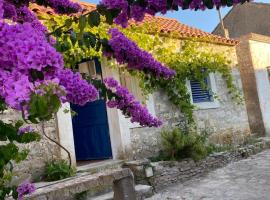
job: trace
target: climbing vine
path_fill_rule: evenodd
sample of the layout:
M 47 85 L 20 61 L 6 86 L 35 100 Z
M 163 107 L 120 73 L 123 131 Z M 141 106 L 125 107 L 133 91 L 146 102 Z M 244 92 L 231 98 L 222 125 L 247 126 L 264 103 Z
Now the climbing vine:
M 167 38 L 159 38 L 160 45 L 157 45 L 155 49 L 152 50 L 152 54 L 155 55 L 156 59 L 163 63 L 167 64 L 168 66 L 176 71 L 176 76 L 172 79 L 168 81 L 163 79 L 158 79 L 142 74 L 138 75 L 141 77 L 141 86 L 146 95 L 157 89 L 163 89 L 167 94 L 170 101 L 178 107 L 187 118 L 189 122 L 193 122 L 192 111 L 194 107 L 190 99 L 190 94 L 187 87 L 187 80 L 195 80 L 199 81 L 202 87 L 206 89 L 207 86 L 204 81 L 208 77 L 210 73 L 220 73 L 226 83 L 229 95 L 236 104 L 241 104 L 243 100 L 241 93 L 234 83 L 231 68 L 231 62 L 229 58 L 230 52 L 222 52 L 218 53 L 211 48 L 209 44 L 202 42 L 198 42 L 189 40 L 185 40 L 177 44 L 173 41 L 171 45 Z M 213 94 L 215 98 L 218 98 L 217 94 Z M 155 38 L 155 43 L 157 43 L 157 38 Z
M 186 117 L 189 122 L 193 122 L 193 116 L 192 112 L 194 107 L 185 81 L 194 79 L 200 82 L 202 87 L 206 88 L 204 80 L 208 77 L 210 73 L 218 73 L 222 75 L 226 83 L 230 96 L 237 105 L 243 101 L 241 93 L 234 83 L 231 68 L 231 63 L 230 59 L 231 52 L 227 51 L 223 51 L 217 52 L 216 47 L 211 46 L 207 38 L 203 41 L 197 41 L 196 39 L 176 40 L 177 33 L 172 33 L 163 37 L 159 35 L 157 24 L 145 23 L 143 25 L 137 26 L 132 26 L 120 30 L 129 38 L 137 43 L 139 47 L 150 52 L 159 61 L 165 64 L 176 71 L 176 75 L 170 80 L 152 76 L 139 71 L 124 69 L 130 74 L 137 77 L 140 81 L 140 86 L 144 94 L 145 98 L 156 90 L 161 89 L 166 92 L 170 101 L 179 108 Z M 96 49 L 83 47 L 78 43 L 74 44 L 71 38 L 77 36 L 73 35 L 69 37 L 61 37 L 58 42 L 65 50 L 63 54 L 67 67 L 74 67 L 76 63 L 86 58 L 98 57 L 99 59 L 103 59 L 101 49 Z M 39 17 L 52 32 L 54 28 L 64 25 L 69 20 L 69 16 L 53 16 L 46 14 L 41 14 Z M 89 34 L 98 35 L 102 38 L 109 39 L 108 30 L 115 25 L 110 25 L 102 22 L 97 26 L 86 25 L 85 29 Z M 77 23 L 73 23 L 66 32 L 72 30 L 73 34 L 80 31 Z M 112 60 L 108 64 L 117 68 L 117 64 Z M 105 21 L 102 17 L 101 21 Z M 150 33 L 157 33 L 155 34 L 148 34 Z M 216 94 L 213 95 L 218 98 Z M 91 44 L 91 40 L 88 42 Z

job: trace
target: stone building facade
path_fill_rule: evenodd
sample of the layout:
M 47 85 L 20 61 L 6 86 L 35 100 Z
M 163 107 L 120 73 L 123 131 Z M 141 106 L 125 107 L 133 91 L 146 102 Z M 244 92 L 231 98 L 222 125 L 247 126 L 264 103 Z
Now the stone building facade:
M 211 84 L 212 90 L 217 94 L 218 98 L 211 102 L 201 104 L 194 103 L 195 107 L 193 114 L 198 134 L 199 132 L 207 132 L 211 141 L 221 144 L 225 144 L 229 143 L 236 144 L 243 142 L 244 140 L 250 133 L 249 123 L 245 103 L 240 105 L 231 99 L 230 95 L 226 86 L 226 83 L 220 74 L 211 74 Z M 160 136 L 161 129 L 136 127 L 131 129 L 130 134 L 133 158 L 136 159 L 140 159 L 157 155 L 161 148 L 161 134 Z M 183 119 L 183 116 L 180 110 L 170 102 L 164 91 L 158 91 L 153 94 L 153 99 L 152 103 L 154 104 L 155 114 L 164 121 L 164 128 L 169 129 L 180 123 Z M 230 53 L 229 57 L 232 62 L 231 66 L 234 83 L 241 92 L 242 90 L 242 83 L 236 54 L 235 47 L 223 46 L 219 44 L 212 44 L 211 48 L 216 52 L 224 53 L 229 51 Z
M 258 34 L 250 33 L 250 34 L 240 37 L 240 43 L 237 47 L 237 53 L 239 61 L 239 65 L 242 79 L 244 87 L 244 91 L 246 102 L 249 120 L 251 130 L 255 133 L 262 135 L 266 134 L 269 135 L 270 133 L 270 85 L 269 78 L 270 56 L 270 37 Z
M 240 43 L 237 46 L 237 54 L 241 76 L 248 114 L 251 131 L 261 135 L 270 134 L 270 121 L 269 123 L 270 116 L 269 103 L 270 99 L 268 94 L 270 90 L 269 79 L 269 49 L 270 23 L 268 19 L 270 16 L 270 3 L 260 3 L 252 2 L 250 3 L 245 3 L 241 5 L 234 6 L 228 14 L 223 19 L 225 28 L 228 32 L 230 37 L 239 39 Z M 220 23 L 213 31 L 214 34 L 223 35 Z
M 224 80 L 220 74 L 210 74 L 209 81 L 211 84 L 211 89 L 220 97 L 205 103 L 195 104 L 196 108 L 193 113 L 196 121 L 198 132 L 206 130 L 210 135 L 211 139 L 216 142 L 223 143 L 228 136 L 231 143 L 238 143 L 242 141 L 245 136 L 250 134 L 249 123 L 247 114 L 245 104 L 239 105 L 232 101 L 229 94 Z M 153 128 L 143 128 L 136 124 L 132 124 L 129 119 L 122 115 L 121 111 L 105 107 L 106 119 L 108 123 L 108 127 L 110 142 L 110 146 L 104 147 L 111 149 L 112 154 L 110 158 L 115 159 L 136 159 L 148 157 L 156 155 L 161 148 L 161 141 L 160 135 L 161 129 Z M 178 42 L 185 39 L 195 38 L 199 41 L 206 40 L 215 52 L 225 53 L 230 52 L 229 57 L 232 62 L 231 67 L 235 83 L 241 92 L 242 84 L 238 67 L 238 62 L 235 50 L 236 41 L 204 32 L 198 29 L 190 27 L 180 23 L 176 20 L 157 17 L 151 19 L 147 18 L 160 26 L 162 34 L 177 32 L 178 37 L 174 40 Z M 54 119 L 46 125 L 46 130 L 49 135 L 56 140 L 70 152 L 73 165 L 76 165 L 77 160 L 74 128 L 72 118 L 70 113 L 64 111 L 71 108 L 69 104 L 64 104 Z M 31 150 L 30 155 L 27 160 L 18 167 L 23 174 L 35 174 L 34 180 L 39 178 L 44 166 L 44 163 L 54 157 L 67 159 L 67 154 L 56 145 L 44 138 L 41 142 L 32 144 L 28 146 Z M 163 91 L 157 91 L 150 95 L 146 104 L 151 113 L 162 119 L 166 128 L 171 128 L 180 122 L 183 117 L 180 110 L 171 104 Z M 102 60 L 101 65 L 102 77 L 112 76 L 120 82 L 122 78 L 118 69 L 107 67 L 109 65 L 106 60 Z M 96 5 L 84 3 L 82 5 L 88 10 L 94 10 Z M 0 117 L 8 119 L 13 118 L 14 113 L 9 112 Z M 187 88 L 191 89 L 191 83 L 187 80 Z M 138 85 L 132 84 L 133 90 L 137 90 Z M 135 80 L 129 80 L 129 83 L 135 83 Z M 99 117 L 99 112 L 94 115 Z M 36 13 L 39 8 L 35 8 Z M 84 145 L 78 146 L 83 148 Z

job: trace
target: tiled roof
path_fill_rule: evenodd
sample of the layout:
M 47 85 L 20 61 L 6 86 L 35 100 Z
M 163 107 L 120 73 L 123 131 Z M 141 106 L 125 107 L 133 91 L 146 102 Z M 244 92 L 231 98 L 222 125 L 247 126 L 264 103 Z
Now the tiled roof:
M 229 39 L 224 37 L 208 33 L 199 29 L 191 27 L 181 23 L 175 19 L 171 19 L 169 18 L 146 15 L 144 22 L 147 22 L 156 24 L 160 33 L 165 35 L 171 33 L 175 33 L 176 36 L 180 38 L 197 38 L 201 40 L 205 40 L 211 42 L 211 43 L 215 43 L 233 46 L 239 43 L 238 42 L 238 41 L 233 39 Z M 83 13 L 92 11 L 96 9 L 96 5 L 94 4 L 83 2 L 79 2 L 81 6 L 82 6 L 84 10 Z M 44 8 L 37 5 L 32 5 L 32 10 L 35 12 L 45 12 L 49 14 L 53 14 L 53 10 L 48 8 Z

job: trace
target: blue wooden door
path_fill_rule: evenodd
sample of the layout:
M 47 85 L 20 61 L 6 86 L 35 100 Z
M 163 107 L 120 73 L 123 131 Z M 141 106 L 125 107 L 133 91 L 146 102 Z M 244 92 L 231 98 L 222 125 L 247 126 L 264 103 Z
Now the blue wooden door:
M 100 99 L 96 101 L 88 103 L 85 106 L 71 105 L 72 110 L 78 114 L 72 118 L 75 148 L 76 158 L 78 161 L 87 160 L 96 160 L 107 159 L 112 158 L 111 144 L 110 141 L 108 121 L 106 107 L 106 103 L 104 99 Z M 100 66 L 96 64 L 96 66 L 100 68 Z M 97 69 L 97 72 L 101 70 Z

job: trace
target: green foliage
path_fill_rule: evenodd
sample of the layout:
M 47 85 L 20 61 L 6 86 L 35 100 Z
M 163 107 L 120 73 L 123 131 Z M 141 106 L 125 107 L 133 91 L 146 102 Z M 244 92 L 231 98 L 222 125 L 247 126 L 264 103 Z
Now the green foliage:
M 18 163 L 26 159 L 26 158 L 30 150 L 26 149 L 20 150 L 14 142 L 21 143 L 29 143 L 35 141 L 39 141 L 40 137 L 38 133 L 26 133 L 18 135 L 19 128 L 23 125 L 23 121 L 18 121 L 14 124 L 10 123 L 5 123 L 0 120 L 0 141 L 3 142 L 0 146 L 0 199 L 3 199 L 12 192 L 13 197 L 16 198 L 17 194 L 16 190 L 16 186 L 10 186 L 9 183 L 12 177 L 13 163 L 14 162 Z
M 77 18 L 72 18 L 68 16 L 53 16 L 46 14 L 41 14 L 37 17 L 41 20 L 51 32 L 50 35 L 55 37 L 57 42 L 55 46 L 57 50 L 62 53 L 65 62 L 65 66 L 74 69 L 77 63 L 81 62 L 81 60 L 93 57 L 102 58 L 102 48 L 108 48 L 107 41 L 108 37 L 107 31 L 110 25 L 100 22 L 106 20 L 96 11 L 92 11 L 86 15 L 82 15 Z
M 205 135 L 199 135 L 195 133 L 190 133 L 182 131 L 180 128 L 176 128 L 171 131 L 164 131 L 161 133 L 162 139 L 163 148 L 161 156 L 165 160 L 178 160 L 186 158 L 191 158 L 195 160 L 196 161 L 204 158 L 208 155 L 208 151 L 206 143 L 206 137 L 203 136 Z
M 69 167 L 69 164 L 64 160 L 53 160 L 46 163 L 45 171 L 46 177 L 45 176 L 46 181 L 55 181 L 67 178 L 75 175 L 76 173 L 76 169 L 72 167 Z
M 46 121 L 52 118 L 53 116 L 58 110 L 61 106 L 61 102 L 57 94 L 55 94 L 55 91 L 60 91 L 58 92 L 63 94 L 61 96 L 65 96 L 65 91 L 61 89 L 58 85 L 54 84 L 50 84 L 48 85 L 41 85 L 36 89 L 39 89 L 45 92 L 45 94 L 32 94 L 31 96 L 31 100 L 29 104 L 30 109 L 29 110 L 29 114 L 28 119 L 33 123 L 38 123 L 41 121 Z
M 157 89 L 163 89 L 167 94 L 171 102 L 176 105 L 187 118 L 189 122 L 193 122 L 192 111 L 194 107 L 191 102 L 189 92 L 186 86 L 186 80 L 190 80 L 194 79 L 199 81 L 202 87 L 206 88 L 204 81 L 209 75 L 211 73 L 217 73 L 221 74 L 225 81 L 228 89 L 228 93 L 235 103 L 242 104 L 243 98 L 240 92 L 233 82 L 233 78 L 231 72 L 231 62 L 229 59 L 232 52 L 224 51 L 217 52 L 217 49 L 213 49 L 209 43 L 205 42 L 201 42 L 194 40 L 186 40 L 180 41 L 169 37 L 165 38 L 156 35 L 151 37 L 147 34 L 147 30 L 140 28 L 137 33 L 132 33 L 128 30 L 124 32 L 142 48 L 152 53 L 156 59 L 165 64 L 176 71 L 176 76 L 170 80 L 164 80 L 143 74 L 144 73 L 131 72 L 132 75 L 138 76 L 141 80 L 140 85 L 146 95 Z
M 0 113 L 7 109 L 7 107 L 3 99 L 1 97 L 0 99 Z

